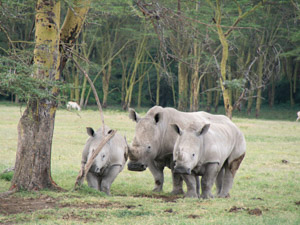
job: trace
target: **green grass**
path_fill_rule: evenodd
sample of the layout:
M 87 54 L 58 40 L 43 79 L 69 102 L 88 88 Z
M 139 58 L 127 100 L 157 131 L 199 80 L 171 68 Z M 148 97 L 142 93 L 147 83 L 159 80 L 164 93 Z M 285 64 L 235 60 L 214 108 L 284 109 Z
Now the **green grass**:
M 14 198 L 31 199 L 49 198 L 56 202 L 56 206 L 47 208 L 29 213 L 25 212 L 12 215 L 5 215 L 0 213 L 0 223 L 45 224 L 142 224 L 268 224 L 300 224 L 300 206 L 296 204 L 300 199 L 300 123 L 295 122 L 296 116 L 295 111 L 284 108 L 271 110 L 263 109 L 261 119 L 248 118 L 244 115 L 237 113 L 233 120 L 245 134 L 247 143 L 247 151 L 246 156 L 236 176 L 230 199 L 214 199 L 206 200 L 177 198 L 172 201 L 167 200 L 173 197 L 168 193 L 172 190 L 172 183 L 170 171 L 166 168 L 164 190 L 159 194 L 150 192 L 154 185 L 153 178 L 148 170 L 141 173 L 128 171 L 126 167 L 113 183 L 111 191 L 112 196 L 107 196 L 91 189 L 85 184 L 79 191 L 72 191 L 75 180 L 80 168 L 81 152 L 87 138 L 86 127 L 98 128 L 101 123 L 99 112 L 93 109 L 80 112 L 80 118 L 75 112 L 71 112 L 61 109 L 57 112 L 53 142 L 52 159 L 52 176 L 56 183 L 67 191 L 63 192 L 44 191 L 38 192 L 20 192 L 13 195 Z M 14 165 L 17 143 L 17 125 L 23 108 L 6 104 L 0 104 L 0 172 Z M 105 123 L 127 137 L 128 142 L 131 142 L 134 135 L 135 124 L 129 119 L 127 113 L 116 109 L 109 109 L 104 111 Z M 0 175 L 0 192 L 8 191 L 10 184 L 11 174 Z M 262 216 L 249 215 L 249 211 L 257 208 L 262 211 Z M 229 212 L 234 206 L 240 209 L 235 212 Z M 145 113 L 146 109 L 142 109 L 141 114 Z M 282 163 L 284 159 L 288 163 Z

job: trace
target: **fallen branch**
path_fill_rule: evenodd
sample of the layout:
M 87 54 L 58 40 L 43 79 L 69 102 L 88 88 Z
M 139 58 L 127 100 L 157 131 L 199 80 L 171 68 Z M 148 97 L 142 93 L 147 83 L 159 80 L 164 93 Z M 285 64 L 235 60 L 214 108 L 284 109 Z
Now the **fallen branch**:
M 77 187 L 77 186 L 81 186 L 84 181 L 85 178 L 93 163 L 95 159 L 107 142 L 114 136 L 117 131 L 115 130 L 113 130 L 113 131 L 104 137 L 101 142 L 88 161 L 85 165 L 83 169 L 82 167 L 76 179 L 75 186 L 74 184 L 74 189 L 78 188 Z

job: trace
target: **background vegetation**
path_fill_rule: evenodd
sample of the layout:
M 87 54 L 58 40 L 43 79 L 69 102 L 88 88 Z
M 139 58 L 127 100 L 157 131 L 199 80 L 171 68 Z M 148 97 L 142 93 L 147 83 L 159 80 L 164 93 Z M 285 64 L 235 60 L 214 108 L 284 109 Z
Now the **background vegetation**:
M 221 1 L 202 0 L 198 1 L 122 1 L 106 0 L 92 2 L 86 23 L 73 51 L 73 56 L 91 76 L 104 106 L 121 106 L 125 109 L 130 106 L 147 107 L 154 105 L 171 106 L 184 110 L 195 111 L 201 109 L 217 111 L 219 105 L 223 105 L 222 93 L 220 84 L 229 90 L 229 99 L 234 109 L 246 108 L 249 115 L 254 107 L 258 117 L 261 104 L 267 104 L 271 107 L 278 104 L 298 106 L 300 102 L 299 79 L 299 43 L 300 39 L 299 26 L 299 3 L 293 0 L 259 1 L 255 0 Z M 5 1 L 1 2 L 2 12 L 0 16 L 1 25 L 0 42 L 0 79 L 0 100 L 25 101 L 30 97 L 42 98 L 46 96 L 39 90 L 40 85 L 48 89 L 56 85 L 61 91 L 60 101 L 74 100 L 84 106 L 96 104 L 89 85 L 70 59 L 66 65 L 61 82 L 40 81 L 40 84 L 31 79 L 35 24 L 34 20 L 35 10 L 35 1 Z M 220 83 L 221 70 L 223 56 L 218 24 L 224 33 L 228 31 L 226 38 L 228 45 L 228 55 L 225 79 Z M 66 15 L 66 9 L 73 6 L 72 1 L 63 1 L 62 16 Z M 221 14 L 218 18 L 218 4 Z
M 42 191 L 38 192 L 20 192 L 14 195 L 6 205 L 0 199 L 0 224 L 7 224 L 72 224 L 76 223 L 131 224 L 138 224 L 142 222 L 146 224 L 277 224 L 300 224 L 299 208 L 300 194 L 299 190 L 300 180 L 300 156 L 299 152 L 300 140 L 300 124 L 295 122 L 295 117 L 292 111 L 283 108 L 270 111 L 263 108 L 261 115 L 269 119 L 250 119 L 237 116 L 232 120 L 241 128 L 245 135 L 247 143 L 247 154 L 236 177 L 234 186 L 231 192 L 231 198 L 206 200 L 192 199 L 185 199 L 181 196 L 174 197 L 169 195 L 172 189 L 172 183 L 170 169 L 164 170 L 166 175 L 163 193 L 156 194 L 151 192 L 154 185 L 153 177 L 149 171 L 139 173 L 130 171 L 126 168 L 119 175 L 111 187 L 112 196 L 108 197 L 87 187 L 87 183 L 80 191 L 71 191 L 80 168 L 81 153 L 87 137 L 85 127 L 90 126 L 96 128 L 101 124 L 98 111 L 90 110 L 80 112 L 80 118 L 76 113 L 58 109 L 53 141 L 52 160 L 52 177 L 57 184 L 67 192 Z M 15 106 L 1 104 L 0 119 L 0 172 L 14 165 L 17 140 L 17 132 L 16 125 L 23 109 Z M 126 112 L 115 110 L 104 110 L 106 124 L 113 128 L 118 129 L 119 133 L 125 135 L 130 143 L 134 135 L 135 124 L 128 117 Z M 0 176 L 0 192 L 8 191 L 10 184 L 5 177 Z M 38 207 L 30 211 L 25 207 L 21 210 L 23 206 L 22 202 L 26 202 L 28 207 L 35 203 Z M 16 209 L 15 214 L 6 214 L 9 204 Z

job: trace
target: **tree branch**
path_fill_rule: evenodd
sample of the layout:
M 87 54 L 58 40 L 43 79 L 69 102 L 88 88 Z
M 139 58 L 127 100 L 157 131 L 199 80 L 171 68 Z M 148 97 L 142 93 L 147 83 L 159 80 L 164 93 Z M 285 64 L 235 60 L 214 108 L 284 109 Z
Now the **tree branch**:
M 94 94 L 98 107 L 99 110 L 102 123 L 103 131 L 103 136 L 105 132 L 105 128 L 104 117 L 102 107 L 96 90 L 94 85 L 92 81 L 89 77 L 85 70 L 79 65 L 77 61 L 73 58 L 74 63 L 75 61 L 76 66 L 84 75 L 87 79 L 92 88 Z

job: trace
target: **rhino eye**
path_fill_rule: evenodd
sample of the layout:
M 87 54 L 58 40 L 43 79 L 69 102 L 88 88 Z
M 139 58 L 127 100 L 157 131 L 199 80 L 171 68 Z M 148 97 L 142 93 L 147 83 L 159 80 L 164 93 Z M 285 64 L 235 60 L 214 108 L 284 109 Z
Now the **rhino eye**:
M 195 154 L 193 152 L 192 156 L 195 157 Z

